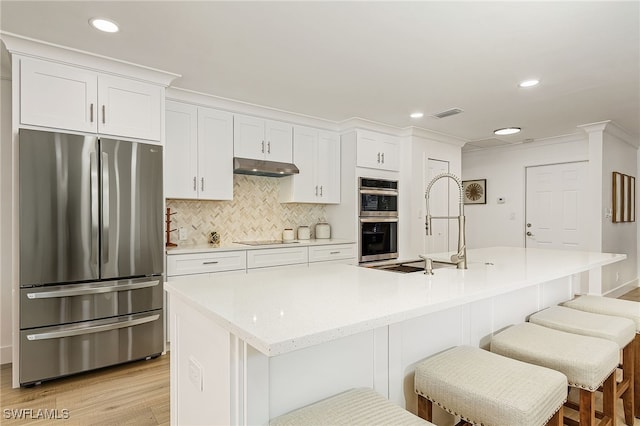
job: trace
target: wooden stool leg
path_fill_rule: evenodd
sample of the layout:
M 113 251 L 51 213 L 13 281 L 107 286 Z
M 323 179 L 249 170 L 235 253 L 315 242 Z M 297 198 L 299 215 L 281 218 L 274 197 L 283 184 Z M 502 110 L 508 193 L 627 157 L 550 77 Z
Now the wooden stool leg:
M 637 333 L 634 339 L 635 348 L 634 377 L 634 405 L 635 417 L 640 418 L 640 334 Z
M 625 419 L 626 425 L 634 425 L 635 408 L 635 404 L 635 386 L 634 382 L 636 373 L 635 372 L 636 355 L 635 341 L 626 346 L 623 350 L 623 382 L 624 386 L 628 386 L 628 388 L 624 390 L 622 395 Z
M 580 417 L 579 422 L 580 426 L 595 426 L 596 421 L 595 412 L 595 392 L 591 392 L 584 389 L 580 389 L 579 416 Z
M 616 371 L 614 371 L 606 380 L 603 385 L 603 410 L 604 418 L 602 423 L 605 423 L 609 418 L 612 423 L 615 422 L 616 416 L 616 405 L 617 400 L 616 383 Z
M 432 408 L 432 402 L 426 398 L 421 395 L 418 395 L 418 415 L 419 417 L 428 421 L 432 421 L 432 415 L 433 417 Z
M 561 406 L 560 408 L 551 419 L 547 422 L 545 426 L 563 426 L 563 416 L 564 418 L 563 411 L 563 407 Z

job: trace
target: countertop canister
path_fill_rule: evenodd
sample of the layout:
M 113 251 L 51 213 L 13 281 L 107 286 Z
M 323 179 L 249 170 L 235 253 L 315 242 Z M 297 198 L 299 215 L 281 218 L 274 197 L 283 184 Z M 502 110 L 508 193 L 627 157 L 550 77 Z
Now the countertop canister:
M 328 223 L 324 222 L 320 222 L 316 225 L 315 230 L 315 238 L 318 239 L 329 239 L 331 236 L 331 231 L 330 226 Z
M 285 228 L 283 232 L 283 235 L 282 240 L 285 241 L 292 241 L 294 238 L 293 228 Z

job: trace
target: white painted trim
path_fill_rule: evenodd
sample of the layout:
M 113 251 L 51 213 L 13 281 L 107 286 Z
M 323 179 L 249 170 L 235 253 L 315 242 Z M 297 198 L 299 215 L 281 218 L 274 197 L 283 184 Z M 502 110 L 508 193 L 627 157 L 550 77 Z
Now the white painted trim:
M 239 114 L 255 116 L 262 118 L 288 122 L 294 124 L 313 127 L 331 131 L 335 131 L 339 130 L 336 122 L 316 117 L 255 104 L 238 100 L 213 95 L 187 89 L 172 86 L 166 89 L 166 99 L 181 102 L 185 102 L 202 106 Z
M 0 347 L 0 365 L 11 364 L 12 362 L 12 346 L 8 345 L 10 346 L 6 346 Z
M 537 139 L 533 142 L 512 144 L 492 147 L 463 150 L 463 155 L 468 155 L 483 154 L 494 151 L 502 152 L 517 151 L 521 151 L 538 148 L 544 146 L 551 145 L 555 145 L 562 143 L 580 142 L 586 140 L 584 133 L 573 133 L 571 134 L 563 135 L 546 138 Z
M 603 296 L 617 298 L 636 288 L 640 287 L 640 283 L 638 278 L 635 279 L 617 287 L 602 294 Z
M 469 141 L 465 139 L 424 128 L 414 126 L 410 126 L 401 130 L 399 136 L 405 136 L 429 140 L 452 145 L 461 148 Z
M 0 35 L 8 51 L 13 55 L 18 55 L 42 59 L 62 64 L 85 68 L 105 74 L 112 74 L 167 87 L 175 78 L 181 77 L 181 75 L 100 55 L 39 40 L 0 30 Z
M 606 120 L 604 121 L 576 126 L 588 133 L 595 132 L 604 132 L 618 138 L 636 149 L 640 147 L 640 139 L 632 137 L 628 131 L 618 124 L 611 120 Z

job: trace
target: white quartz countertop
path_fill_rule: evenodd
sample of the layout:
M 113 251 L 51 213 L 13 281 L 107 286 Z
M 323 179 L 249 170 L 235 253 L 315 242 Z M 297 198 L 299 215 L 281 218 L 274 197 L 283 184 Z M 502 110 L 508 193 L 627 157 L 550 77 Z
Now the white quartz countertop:
M 311 239 L 307 240 L 294 240 L 276 244 L 254 245 L 249 245 L 236 242 L 226 243 L 218 245 L 207 244 L 193 245 L 178 245 L 177 247 L 167 248 L 166 251 L 167 255 L 198 253 L 215 252 L 242 250 L 252 250 L 269 248 L 270 249 L 277 248 L 303 246 L 315 246 L 339 244 L 353 244 L 355 241 L 343 239 Z
M 332 264 L 317 268 L 307 267 L 210 278 L 177 280 L 164 283 L 171 297 L 178 297 L 200 312 L 266 355 L 273 356 L 457 306 L 570 275 L 626 259 L 626 255 L 587 252 L 496 247 L 492 248 L 468 250 L 468 269 L 440 268 L 431 277 L 420 272 L 404 274 L 349 265 Z

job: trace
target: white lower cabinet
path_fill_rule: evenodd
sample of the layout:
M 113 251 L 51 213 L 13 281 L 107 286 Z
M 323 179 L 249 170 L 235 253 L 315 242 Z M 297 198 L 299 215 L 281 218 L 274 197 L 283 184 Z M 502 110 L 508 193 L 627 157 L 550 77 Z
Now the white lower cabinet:
M 167 276 L 170 277 L 180 275 L 186 275 L 238 270 L 244 271 L 246 267 L 246 251 L 242 250 L 236 251 L 226 251 L 171 255 L 167 255 Z
M 288 247 L 269 249 L 265 249 L 249 250 L 247 253 L 247 269 L 292 265 L 296 265 L 307 264 L 309 260 L 308 248 L 305 246 L 301 247 Z
M 341 263 L 355 263 L 356 258 L 357 256 L 355 244 L 334 244 L 336 245 L 331 245 L 309 246 L 309 261 L 310 265 L 314 263 L 332 262 Z

